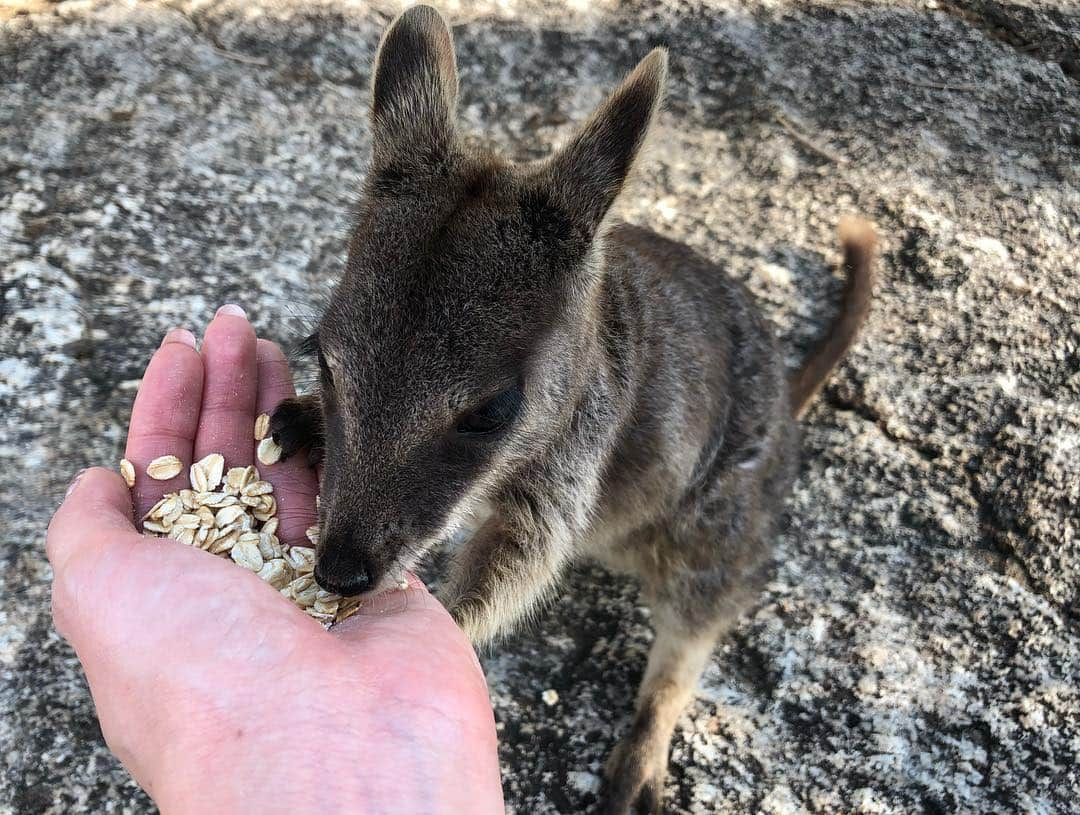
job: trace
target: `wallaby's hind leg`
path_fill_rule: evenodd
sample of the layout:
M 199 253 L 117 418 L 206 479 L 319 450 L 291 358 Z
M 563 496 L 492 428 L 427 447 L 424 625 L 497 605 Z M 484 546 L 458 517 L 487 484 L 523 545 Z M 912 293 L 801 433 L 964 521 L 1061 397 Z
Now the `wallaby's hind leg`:
M 753 501 L 737 504 L 750 512 L 719 532 L 714 525 L 685 524 L 672 530 L 672 538 L 661 532 L 639 550 L 646 555 L 635 570 L 642 581 L 644 593 L 653 612 L 654 637 L 631 725 L 606 764 L 607 788 L 603 811 L 609 815 L 628 815 L 635 812 L 653 815 L 663 811 L 663 788 L 667 770 L 670 741 L 676 722 L 693 695 L 717 641 L 734 627 L 741 613 L 753 603 L 765 581 L 771 564 L 770 548 L 761 542 L 771 532 L 765 516 L 755 511 Z M 733 526 L 744 534 L 730 537 Z
M 653 609 L 655 637 L 637 699 L 635 713 L 630 727 L 607 761 L 606 772 L 608 782 L 603 811 L 609 815 L 625 815 L 634 811 L 651 814 L 662 812 L 663 789 L 667 768 L 670 740 L 677 720 L 692 696 L 717 640 L 731 625 L 735 618 L 715 619 L 703 625 L 689 619 L 671 603 L 659 602 Z

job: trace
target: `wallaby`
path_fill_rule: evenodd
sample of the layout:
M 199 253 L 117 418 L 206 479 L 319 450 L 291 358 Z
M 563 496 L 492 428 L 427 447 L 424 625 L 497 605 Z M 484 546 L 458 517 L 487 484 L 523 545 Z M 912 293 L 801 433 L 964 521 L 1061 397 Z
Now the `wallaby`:
M 321 463 L 321 533 L 315 575 L 320 586 L 347 596 L 371 592 L 416 563 L 427 550 L 475 520 L 477 530 L 456 554 L 440 597 L 474 642 L 484 644 L 538 608 L 575 558 L 589 557 L 638 576 L 656 631 L 632 723 L 608 761 L 604 805 L 609 812 L 660 811 L 671 733 L 716 643 L 758 593 L 768 575 L 774 532 L 798 464 L 797 418 L 850 344 L 869 307 L 874 234 L 867 223 L 852 220 L 842 231 L 848 285 L 837 323 L 800 372 L 788 378 L 770 326 L 742 286 L 692 250 L 641 227 L 611 223 L 607 213 L 626 182 L 660 105 L 668 66 L 664 49 L 650 52 L 564 147 L 545 160 L 516 164 L 465 139 L 455 124 L 458 79 L 450 30 L 435 9 L 416 5 L 391 22 L 376 56 L 371 103 L 373 151 L 343 274 L 315 333 L 304 343 L 322 367 L 318 393 L 283 402 L 272 416 L 272 434 L 286 457 L 306 447 L 311 464 Z

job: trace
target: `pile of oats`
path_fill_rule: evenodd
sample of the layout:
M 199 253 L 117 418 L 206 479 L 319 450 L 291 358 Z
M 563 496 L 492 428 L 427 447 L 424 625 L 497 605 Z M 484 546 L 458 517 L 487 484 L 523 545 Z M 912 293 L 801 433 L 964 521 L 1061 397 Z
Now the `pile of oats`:
M 277 507 L 272 484 L 262 479 L 256 466 L 224 468 L 224 457 L 219 454 L 211 454 L 190 466 L 189 475 L 190 488 L 167 494 L 143 517 L 143 528 L 146 533 L 175 540 L 232 560 L 238 565 L 252 571 L 307 613 L 327 626 L 345 619 L 360 609 L 362 598 L 344 598 L 319 588 L 314 579 L 314 549 L 284 545 L 276 535 L 278 526 Z M 175 456 L 162 456 L 149 463 L 147 473 L 151 478 L 166 480 L 179 474 L 183 466 Z M 125 459 L 120 462 L 120 470 L 129 486 L 134 484 L 134 467 Z M 306 533 L 314 544 L 319 530 L 313 526 Z M 256 434 L 265 429 L 256 421 Z

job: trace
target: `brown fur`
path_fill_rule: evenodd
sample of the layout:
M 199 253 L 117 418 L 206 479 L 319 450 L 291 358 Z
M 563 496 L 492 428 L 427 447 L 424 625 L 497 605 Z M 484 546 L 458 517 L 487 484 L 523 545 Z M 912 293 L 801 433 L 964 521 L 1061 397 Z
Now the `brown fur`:
M 787 380 L 771 330 L 744 288 L 690 249 L 639 227 L 608 223 L 607 213 L 630 172 L 661 102 L 667 55 L 659 49 L 646 57 L 567 145 L 545 161 L 520 166 L 465 142 L 454 126 L 457 80 L 449 31 L 435 10 L 420 6 L 405 12 L 389 28 L 378 55 L 373 90 L 373 161 L 361 199 L 345 272 L 307 348 L 321 359 L 320 393 L 283 403 L 273 415 L 272 433 L 287 455 L 308 446 L 310 461 L 323 463 L 321 525 L 316 578 L 322 586 L 347 593 L 370 591 L 417 562 L 432 545 L 467 526 L 476 530 L 456 557 L 440 596 L 475 643 L 490 641 L 542 606 L 573 559 L 589 556 L 639 577 L 658 629 L 632 725 L 609 761 L 608 811 L 660 810 L 670 734 L 717 640 L 754 598 L 768 575 L 773 533 L 796 468 L 798 437 Z M 853 337 L 852 318 L 841 316 L 841 326 L 797 382 L 799 408 Z M 865 241 L 847 242 L 850 270 L 869 269 Z M 854 302 L 864 314 L 868 289 L 859 281 Z
M 873 257 L 876 246 L 876 237 L 872 227 L 866 222 L 852 217 L 841 220 L 839 232 L 844 254 L 845 289 L 837 319 L 808 356 L 803 365 L 792 377 L 790 383 L 792 410 L 796 418 L 801 418 L 826 381 L 829 374 L 851 347 L 859 329 L 869 312 L 873 285 Z

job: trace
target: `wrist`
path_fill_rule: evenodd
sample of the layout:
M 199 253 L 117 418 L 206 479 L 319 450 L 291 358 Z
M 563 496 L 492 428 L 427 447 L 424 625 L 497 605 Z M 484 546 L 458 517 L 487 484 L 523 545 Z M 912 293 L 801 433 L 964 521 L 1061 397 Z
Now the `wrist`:
M 354 727 L 330 737 L 325 728 L 288 734 L 275 733 L 272 738 L 218 740 L 213 760 L 196 759 L 170 762 L 149 790 L 163 815 L 199 815 L 228 812 L 288 813 L 292 815 L 329 812 L 458 813 L 502 813 L 503 804 L 493 745 L 489 755 L 473 754 L 447 758 L 444 750 L 432 749 L 423 743 L 387 744 L 394 736 L 392 728 L 367 733 L 362 740 Z M 471 741 L 465 734 L 454 733 L 454 741 Z M 402 726 L 410 731 L 416 726 L 409 723 Z
M 367 811 L 355 773 L 360 755 L 356 737 L 333 724 L 350 714 L 366 719 L 363 690 L 347 685 L 347 675 L 312 656 L 310 674 L 276 682 L 270 698 L 249 698 L 236 707 L 237 693 L 228 694 L 234 704 L 224 708 L 211 701 L 196 711 L 179 709 L 164 729 L 171 737 L 160 753 L 145 787 L 164 815 L 229 812 L 298 813 L 321 811 Z M 320 680 L 328 675 L 336 677 L 332 687 L 322 686 Z M 345 771 L 342 764 L 351 765 L 352 772 Z
M 249 710 L 220 711 L 200 721 L 191 716 L 169 730 L 178 736 L 163 750 L 146 787 L 164 815 L 197 815 L 222 812 L 301 813 L 346 812 L 502 813 L 503 807 L 494 730 L 486 695 L 480 700 L 486 715 L 475 716 L 468 692 L 448 705 L 420 705 L 396 698 L 365 679 L 355 665 L 311 662 L 320 668 L 303 686 L 282 689 L 279 697 Z M 319 679 L 333 677 L 328 686 Z

